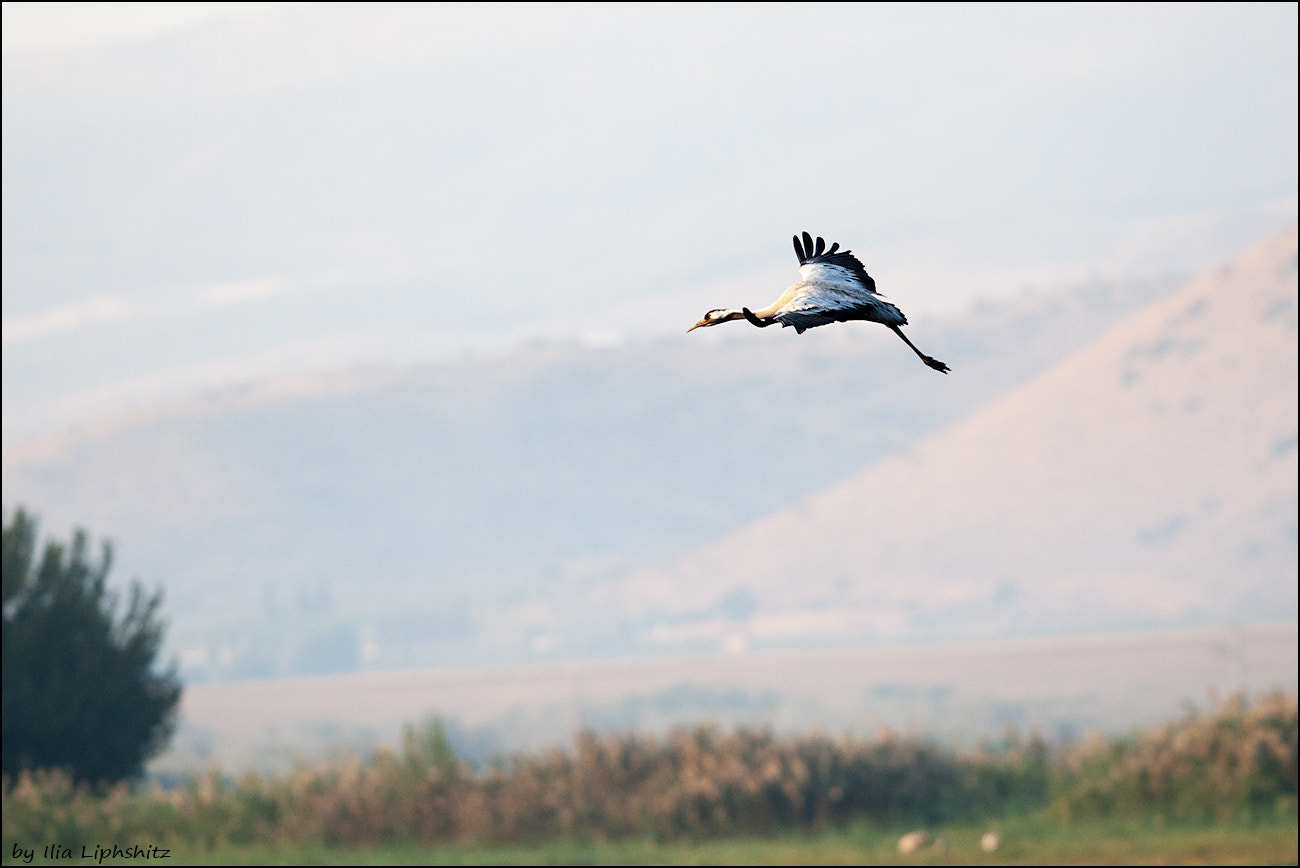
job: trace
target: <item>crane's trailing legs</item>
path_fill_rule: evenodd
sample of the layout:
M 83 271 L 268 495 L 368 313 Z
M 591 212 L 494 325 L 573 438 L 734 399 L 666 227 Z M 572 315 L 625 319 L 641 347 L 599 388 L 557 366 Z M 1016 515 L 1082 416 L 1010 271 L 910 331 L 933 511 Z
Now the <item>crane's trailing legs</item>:
M 943 362 L 926 355 L 919 350 L 903 333 L 899 327 L 895 325 L 888 326 L 917 354 L 924 363 L 931 368 L 946 374 L 950 372 L 949 367 Z

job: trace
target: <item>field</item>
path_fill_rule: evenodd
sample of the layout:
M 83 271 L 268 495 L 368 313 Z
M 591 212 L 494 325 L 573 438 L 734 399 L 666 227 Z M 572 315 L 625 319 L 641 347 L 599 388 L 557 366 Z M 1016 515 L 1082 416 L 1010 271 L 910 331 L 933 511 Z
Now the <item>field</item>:
M 182 699 L 181 729 L 170 751 L 152 765 L 155 771 L 180 775 L 204 771 L 216 756 L 227 773 L 289 771 L 299 757 L 323 758 L 343 740 L 357 749 L 397 741 L 403 724 L 436 715 L 449 723 L 463 756 L 479 760 L 499 752 L 538 752 L 570 743 L 579 731 L 660 733 L 708 720 L 726 728 L 744 725 L 789 733 L 818 731 L 868 736 L 883 730 L 926 734 L 964 745 L 1009 726 L 1069 740 L 1089 731 L 1120 732 L 1179 714 L 1189 701 L 1204 704 L 1243 689 L 1255 695 L 1279 688 L 1296 693 L 1298 634 L 1294 623 L 1230 629 L 1206 629 L 943 645 L 748 653 L 707 658 L 589 661 L 494 668 L 454 668 L 187 686 Z
M 665 736 L 583 734 L 570 750 L 504 757 L 480 768 L 457 758 L 439 721 L 405 730 L 401 749 L 297 769 L 287 776 L 230 778 L 214 770 L 167 790 L 155 782 L 91 787 L 58 770 L 23 771 L 3 787 L 4 863 L 95 864 L 114 848 L 167 849 L 141 861 L 209 864 L 1297 864 L 1297 767 L 1300 709 L 1294 696 L 1278 693 L 1251 699 L 1232 697 L 1215 708 L 1132 734 L 1058 747 L 1009 732 L 1003 741 L 960 752 L 929 741 L 886 734 L 870 740 L 701 727 Z M 926 839 L 904 853 L 900 836 L 915 832 Z M 986 850 L 982 837 L 992 832 L 999 840 Z
M 556 843 L 533 847 L 385 847 L 359 849 L 316 846 L 224 847 L 213 850 L 173 849 L 167 861 L 177 864 L 243 865 L 275 864 L 362 865 L 405 864 L 488 865 L 572 865 L 665 864 L 948 865 L 1129 864 L 1152 865 L 1277 865 L 1297 863 L 1297 828 L 1294 821 L 1252 826 L 1167 826 L 1109 821 L 1058 824 L 1045 819 L 1023 818 L 991 824 L 941 827 L 933 831 L 934 839 L 945 843 L 905 855 L 897 851 L 898 831 L 886 831 L 861 825 L 812 833 L 740 838 L 692 843 L 657 843 L 646 839 L 611 843 Z M 988 854 L 979 847 L 980 837 L 995 827 L 1002 838 L 998 851 Z M 84 860 L 44 861 L 38 854 L 31 864 L 73 864 Z M 13 859 L 12 843 L 7 841 L 4 864 L 23 864 Z M 102 864 L 134 864 L 129 860 L 107 860 Z

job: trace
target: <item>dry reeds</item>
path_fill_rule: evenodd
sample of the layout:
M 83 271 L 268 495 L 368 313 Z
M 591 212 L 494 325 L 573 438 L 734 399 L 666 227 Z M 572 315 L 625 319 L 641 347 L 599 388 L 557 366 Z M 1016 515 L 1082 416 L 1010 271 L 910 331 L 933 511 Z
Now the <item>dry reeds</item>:
M 1213 712 L 1156 727 L 1145 734 L 1107 741 L 1094 737 L 1063 757 L 1055 790 L 1054 811 L 1061 817 L 1148 814 L 1181 820 L 1250 820 L 1296 813 L 1297 777 L 1297 699 L 1277 692 L 1249 704 L 1242 696 L 1229 699 Z
M 1066 814 L 1123 810 L 1141 804 L 1172 813 L 1267 808 L 1296 803 L 1296 700 L 1278 696 L 1250 705 L 1242 701 L 1137 738 L 1096 742 L 1055 757 L 1041 741 L 1013 739 L 999 749 L 961 755 L 923 741 L 886 736 L 868 741 L 814 736 L 778 738 L 766 731 L 699 728 L 661 738 L 583 733 L 572 750 L 502 759 L 482 770 L 457 761 L 437 721 L 419 731 L 408 729 L 400 752 L 382 751 L 370 758 L 338 761 L 267 780 L 251 775 L 233 783 L 214 771 L 177 790 L 113 788 L 96 794 L 57 772 L 26 773 L 4 784 L 3 823 L 5 840 L 57 841 L 68 846 L 112 840 L 213 846 L 277 841 L 365 846 L 388 843 L 531 842 L 561 839 L 605 840 L 644 835 L 662 840 L 804 828 L 864 818 L 888 825 L 940 823 L 1021 812 L 1045 805 L 1054 786 L 1056 809 Z

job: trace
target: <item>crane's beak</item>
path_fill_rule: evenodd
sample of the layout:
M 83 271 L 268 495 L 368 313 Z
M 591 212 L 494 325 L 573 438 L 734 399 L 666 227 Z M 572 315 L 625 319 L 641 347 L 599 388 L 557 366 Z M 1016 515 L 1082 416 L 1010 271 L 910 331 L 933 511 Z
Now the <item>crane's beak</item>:
M 707 318 L 702 319 L 686 331 L 688 333 L 699 327 L 713 325 L 714 323 Z

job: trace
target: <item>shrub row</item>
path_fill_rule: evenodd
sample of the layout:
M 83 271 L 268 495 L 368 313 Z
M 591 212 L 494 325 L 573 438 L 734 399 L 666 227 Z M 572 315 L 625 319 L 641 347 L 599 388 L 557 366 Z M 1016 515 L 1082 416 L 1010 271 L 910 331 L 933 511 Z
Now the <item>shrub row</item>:
M 1234 697 L 1209 714 L 1191 714 L 1182 721 L 1158 726 L 1143 734 L 1107 740 L 1094 737 L 1062 755 L 1056 775 L 1054 810 L 1060 817 L 1148 814 L 1184 821 L 1246 821 L 1296 813 L 1297 779 L 1297 698 L 1275 693 L 1248 704 L 1242 697 Z
M 789 737 L 745 729 L 725 733 L 706 726 L 661 738 L 583 733 L 572 750 L 502 759 L 481 770 L 457 761 L 438 721 L 419 731 L 408 728 L 401 749 L 296 771 L 270 780 L 251 774 L 232 782 L 214 770 L 175 790 L 139 786 L 90 791 L 58 771 L 25 772 L 3 784 L 4 841 L 55 841 L 66 846 L 134 842 L 199 846 L 281 842 L 368 846 L 387 843 L 528 842 L 565 838 L 604 840 L 639 835 L 663 840 L 812 827 L 862 818 L 887 825 L 932 824 L 1030 811 L 1049 804 L 1063 817 L 1138 811 L 1192 819 L 1296 810 L 1296 699 L 1278 694 L 1251 704 L 1235 699 L 1217 710 L 1134 737 L 1093 741 L 1054 753 L 1040 740 L 1011 738 L 1000 746 L 961 755 L 923 741 L 886 736 L 871 740 Z

